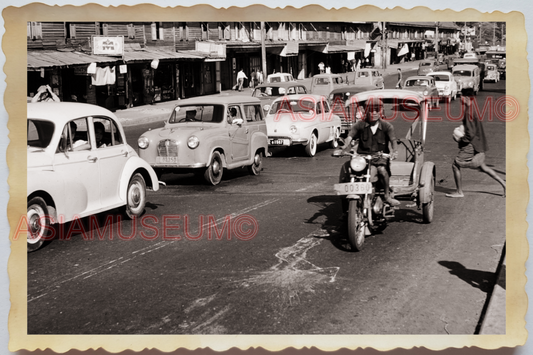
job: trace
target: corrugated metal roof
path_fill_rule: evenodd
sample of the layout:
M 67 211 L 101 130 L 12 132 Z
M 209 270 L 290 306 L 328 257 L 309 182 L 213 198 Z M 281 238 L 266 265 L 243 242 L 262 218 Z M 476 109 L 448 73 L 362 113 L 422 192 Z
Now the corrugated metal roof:
M 73 51 L 39 50 L 36 50 L 27 52 L 27 69 L 35 69 L 58 66 L 83 65 L 93 63 L 113 63 L 122 59 L 121 57 L 101 56 L 81 52 Z M 146 49 L 132 51 L 126 51 L 124 54 L 124 62 L 145 61 L 156 59 L 162 60 L 165 59 L 186 59 L 201 60 L 205 57 L 196 54 L 176 52 L 154 49 Z

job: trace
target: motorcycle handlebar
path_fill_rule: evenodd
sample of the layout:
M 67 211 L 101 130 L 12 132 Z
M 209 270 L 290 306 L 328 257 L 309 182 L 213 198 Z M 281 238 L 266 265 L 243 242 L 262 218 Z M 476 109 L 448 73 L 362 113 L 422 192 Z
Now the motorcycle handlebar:
M 332 154 L 332 156 L 336 157 L 351 156 L 351 157 L 360 156 L 368 160 L 372 159 L 373 157 L 377 157 L 392 158 L 392 155 L 387 153 L 379 152 L 372 155 L 364 155 L 351 151 L 345 151 L 341 149 L 339 150 L 335 150 Z

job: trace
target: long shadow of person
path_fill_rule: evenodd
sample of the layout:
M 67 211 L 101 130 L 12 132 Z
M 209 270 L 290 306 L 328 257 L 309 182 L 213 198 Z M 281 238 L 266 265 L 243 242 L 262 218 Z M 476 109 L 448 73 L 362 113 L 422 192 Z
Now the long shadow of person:
M 449 269 L 449 273 L 458 277 L 473 287 L 477 288 L 486 293 L 491 292 L 494 284 L 495 284 L 497 275 L 495 273 L 477 270 L 469 269 L 466 268 L 460 263 L 452 261 L 439 261 L 439 264 Z

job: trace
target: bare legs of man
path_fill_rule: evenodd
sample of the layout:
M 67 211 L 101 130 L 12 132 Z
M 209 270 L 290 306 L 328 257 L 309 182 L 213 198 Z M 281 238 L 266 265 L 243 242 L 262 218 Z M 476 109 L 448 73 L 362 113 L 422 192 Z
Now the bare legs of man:
M 456 191 L 452 193 L 446 194 L 447 197 L 456 198 L 465 197 L 462 188 L 462 177 L 460 167 L 454 163 L 452 166 L 456 187 Z M 494 170 L 489 167 L 483 162 L 479 167 L 480 171 L 484 172 L 497 181 L 498 181 L 503 188 L 503 197 L 507 196 L 506 195 L 506 185 L 504 181 L 498 176 Z

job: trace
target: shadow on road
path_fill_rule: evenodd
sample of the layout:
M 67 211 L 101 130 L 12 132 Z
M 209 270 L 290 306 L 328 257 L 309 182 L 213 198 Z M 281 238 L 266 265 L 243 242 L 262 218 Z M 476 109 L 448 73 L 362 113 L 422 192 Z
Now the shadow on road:
M 457 262 L 451 261 L 439 261 L 439 264 L 449 269 L 449 273 L 458 277 L 473 287 L 477 288 L 484 292 L 488 293 L 491 292 L 496 281 L 497 276 L 496 273 L 470 269 L 465 268 L 462 264 Z M 501 286 L 504 287 L 505 285 Z

